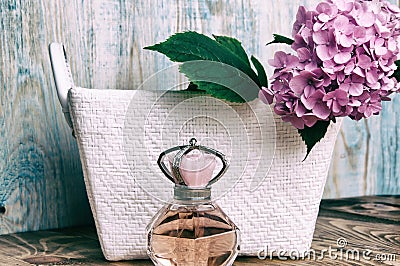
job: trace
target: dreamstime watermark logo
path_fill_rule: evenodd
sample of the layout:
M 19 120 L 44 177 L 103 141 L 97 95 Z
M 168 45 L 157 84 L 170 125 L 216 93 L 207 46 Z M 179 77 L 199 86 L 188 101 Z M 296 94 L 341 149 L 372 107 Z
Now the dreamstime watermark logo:
M 297 250 L 286 250 L 272 249 L 267 246 L 263 249 L 259 250 L 257 255 L 260 260 L 272 259 L 285 260 L 293 260 L 300 259 L 304 260 L 321 261 L 325 259 L 344 261 L 377 261 L 381 262 L 388 261 L 392 261 L 392 262 L 397 260 L 397 255 L 390 253 L 377 253 L 369 249 L 362 249 L 348 248 L 348 243 L 346 239 L 342 237 L 339 237 L 336 242 L 337 247 L 328 246 L 328 248 L 322 249 L 318 251 L 311 249 L 307 251 L 301 252 Z
M 337 246 L 340 248 L 343 248 L 347 246 L 347 244 L 348 244 L 346 239 L 342 237 L 340 237 L 339 239 L 338 237 L 336 244 L 337 242 Z

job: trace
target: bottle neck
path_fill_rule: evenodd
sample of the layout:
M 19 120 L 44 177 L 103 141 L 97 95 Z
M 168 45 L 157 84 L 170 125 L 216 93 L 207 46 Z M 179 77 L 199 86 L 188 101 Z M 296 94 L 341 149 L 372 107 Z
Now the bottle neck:
M 211 187 L 201 188 L 190 188 L 186 186 L 179 185 L 175 185 L 174 190 L 174 199 L 178 201 L 186 202 L 191 203 L 195 203 L 210 202 L 211 200 Z

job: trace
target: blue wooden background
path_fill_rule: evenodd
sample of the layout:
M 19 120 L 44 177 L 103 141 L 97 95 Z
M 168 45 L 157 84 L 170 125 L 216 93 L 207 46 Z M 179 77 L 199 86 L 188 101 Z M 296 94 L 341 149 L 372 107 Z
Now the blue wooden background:
M 144 46 L 163 40 L 172 33 L 189 29 L 207 33 L 231 35 L 240 39 L 250 52 L 258 56 L 264 64 L 273 56 L 274 51 L 283 47 L 275 46 L 267 49 L 264 44 L 271 40 L 271 34 L 276 32 L 289 35 L 298 4 L 313 6 L 317 0 L 224 0 L 150 0 L 98 0 L 94 1 L 68 0 L 1 0 L 0 8 L 0 155 L 0 234 L 19 231 L 34 230 L 91 223 L 92 219 L 85 192 L 77 147 L 65 122 L 56 96 L 47 49 L 48 42 L 56 41 L 65 43 L 70 56 L 75 83 L 83 87 L 100 88 L 134 89 L 153 73 L 169 65 L 165 57 L 141 50 Z M 396 96 L 392 103 L 386 104 L 382 116 L 359 122 L 346 120 L 338 137 L 324 196 L 329 198 L 376 194 L 400 194 L 400 96 Z

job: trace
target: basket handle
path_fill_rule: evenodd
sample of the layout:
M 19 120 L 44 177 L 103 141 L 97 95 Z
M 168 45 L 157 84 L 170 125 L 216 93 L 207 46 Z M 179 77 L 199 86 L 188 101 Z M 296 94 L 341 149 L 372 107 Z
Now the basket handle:
M 49 52 L 52 69 L 57 91 L 58 98 L 60 102 L 65 118 L 69 126 L 73 129 L 73 125 L 69 111 L 68 97 L 68 93 L 71 88 L 74 88 L 74 83 L 72 77 L 70 67 L 67 58 L 64 46 L 59 43 L 51 43 L 49 46 Z

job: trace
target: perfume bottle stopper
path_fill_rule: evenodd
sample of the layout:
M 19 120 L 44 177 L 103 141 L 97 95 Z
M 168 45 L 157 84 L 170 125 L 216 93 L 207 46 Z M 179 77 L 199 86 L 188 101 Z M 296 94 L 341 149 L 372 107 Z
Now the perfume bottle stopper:
M 218 151 L 205 146 L 197 145 L 197 139 L 193 138 L 189 141 L 189 145 L 180 146 L 169 149 L 159 155 L 158 164 L 163 173 L 172 181 L 176 184 L 186 186 L 190 188 L 203 188 L 208 187 L 215 182 L 227 171 L 228 163 L 224 155 Z M 214 174 L 217 168 L 217 158 L 219 158 L 223 166 L 215 176 Z M 165 162 L 165 158 L 167 157 L 168 167 Z

